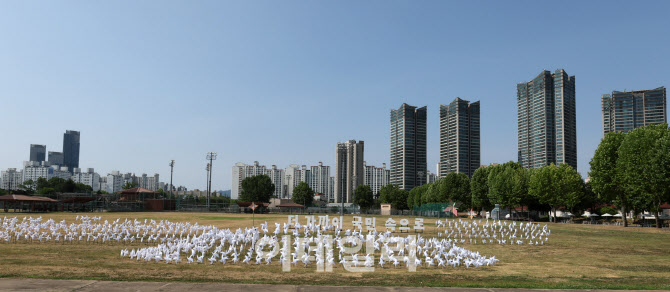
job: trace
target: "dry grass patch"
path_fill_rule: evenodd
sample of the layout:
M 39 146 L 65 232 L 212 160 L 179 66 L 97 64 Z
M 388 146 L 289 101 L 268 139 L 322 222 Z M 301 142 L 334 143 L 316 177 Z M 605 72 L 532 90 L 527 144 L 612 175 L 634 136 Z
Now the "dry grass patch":
M 543 246 L 462 245 L 467 248 L 488 256 L 494 255 L 501 260 L 496 266 L 475 269 L 457 268 L 418 268 L 417 273 L 408 273 L 405 269 L 379 268 L 373 273 L 348 273 L 338 265 L 332 273 L 316 273 L 314 267 L 294 267 L 290 273 L 282 273 L 280 264 L 276 262 L 271 265 L 247 265 L 171 264 L 137 261 L 119 257 L 121 248 L 135 248 L 149 246 L 145 244 L 78 244 L 36 243 L 0 244 L 0 277 L 64 278 L 81 279 L 204 282 L 278 283 L 285 284 L 337 285 L 432 286 L 559 288 L 670 289 L 670 233 L 652 228 L 625 228 L 617 226 L 604 226 L 557 224 L 549 223 L 552 234 L 547 244 Z M 189 222 L 233 229 L 251 226 L 251 215 L 240 214 L 192 213 L 104 213 L 86 214 L 55 213 L 51 214 L 15 214 L 20 217 L 29 216 L 72 221 L 76 215 L 102 216 L 103 220 L 129 219 L 146 220 L 169 220 L 175 222 Z M 287 215 L 262 214 L 256 217 L 256 225 L 266 221 L 283 223 L 287 221 Z M 435 219 L 426 219 L 426 237 L 436 236 Z M 383 226 L 386 217 L 377 217 L 377 227 Z M 345 218 L 345 228 L 351 228 L 351 217 Z

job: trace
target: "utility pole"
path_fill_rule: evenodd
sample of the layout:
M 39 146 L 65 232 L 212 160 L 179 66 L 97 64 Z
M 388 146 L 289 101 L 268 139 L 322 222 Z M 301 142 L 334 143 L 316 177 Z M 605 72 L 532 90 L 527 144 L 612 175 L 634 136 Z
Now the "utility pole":
M 216 152 L 210 152 L 208 153 L 207 154 L 206 159 L 209 160 L 208 169 L 208 184 L 207 203 L 207 208 L 209 212 L 210 206 L 211 186 L 211 182 L 213 163 L 212 165 L 213 160 L 216 160 L 217 154 Z
M 174 198 L 173 197 L 173 170 L 175 161 L 173 160 L 172 159 L 169 165 L 171 168 L 170 186 L 170 199 Z
M 207 207 L 209 207 L 209 177 L 211 164 L 208 162 L 206 166 L 206 184 L 207 202 Z

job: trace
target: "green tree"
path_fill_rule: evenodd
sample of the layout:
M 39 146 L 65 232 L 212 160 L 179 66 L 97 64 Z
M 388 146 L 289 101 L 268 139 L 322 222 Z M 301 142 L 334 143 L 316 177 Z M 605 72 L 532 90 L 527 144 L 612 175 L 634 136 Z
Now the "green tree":
M 444 202 L 448 201 L 448 182 L 446 176 L 430 184 L 427 188 L 426 192 L 422 195 L 420 200 L 421 204 Z
M 303 181 L 298 184 L 294 189 L 292 195 L 292 200 L 294 203 L 301 204 L 307 207 L 311 205 L 314 199 L 314 192 L 311 188 L 307 183 Z
M 558 188 L 563 194 L 563 204 L 567 209 L 572 211 L 577 204 L 583 199 L 584 193 L 584 182 L 580 174 L 573 168 L 567 164 L 560 164 L 558 167 Z
M 593 190 L 590 182 L 586 183 L 586 181 L 583 185 L 583 194 L 582 198 L 579 202 L 575 207 L 575 211 L 578 211 L 573 213 L 577 214 L 577 213 L 581 214 L 585 211 L 589 210 L 596 210 L 603 203 L 598 196 Z
M 134 188 L 138 186 L 139 185 L 135 182 L 126 182 L 122 187 L 123 190 Z
M 467 209 L 472 207 L 472 201 L 470 181 L 469 177 L 463 173 L 451 172 L 445 176 L 446 186 L 446 194 L 442 196 L 440 201 L 437 203 L 445 203 L 449 201 L 460 202 L 461 209 Z
M 572 167 L 567 164 L 562 164 L 558 166 L 553 164 L 544 166 L 534 171 L 530 177 L 529 186 L 529 194 L 537 198 L 540 203 L 549 205 L 554 215 L 554 223 L 556 220 L 557 207 L 564 206 L 571 210 L 580 201 L 583 191 L 583 182 L 580 175 Z
M 27 179 L 29 180 L 26 180 L 21 184 L 18 185 L 18 188 L 23 191 L 24 191 L 26 195 L 33 195 L 35 191 L 36 186 L 36 182 L 31 179 Z
M 622 210 L 624 227 L 628 227 L 627 214 L 631 207 L 629 194 L 626 193 L 621 182 L 621 178 L 617 173 L 617 162 L 619 158 L 619 149 L 626 135 L 620 132 L 609 132 L 601 141 L 590 162 L 590 170 L 589 174 L 591 187 L 601 200 L 608 203 L 612 203 Z
M 619 149 L 619 158 L 617 161 L 617 173 L 621 178 L 622 185 L 626 193 L 630 194 L 630 202 L 642 211 L 644 209 L 653 211 L 655 215 L 657 228 L 661 228 L 659 217 L 660 206 L 668 196 L 668 186 L 667 165 L 653 166 L 653 162 L 657 162 L 662 163 L 668 160 L 663 157 L 667 155 L 667 152 L 659 154 L 657 147 L 663 147 L 664 136 L 667 136 L 668 128 L 667 124 L 652 125 L 638 128 L 628 133 L 623 140 Z
M 8 193 L 8 191 L 4 189 L 0 189 L 0 196 L 5 195 L 9 194 Z
M 411 190 L 410 191 L 408 195 L 407 205 L 409 209 L 413 209 L 415 205 L 420 206 L 422 203 L 422 197 L 427 194 L 428 191 L 430 187 L 433 183 L 415 187 Z
M 652 176 L 649 183 L 654 185 L 654 189 L 652 193 L 650 193 L 650 199 L 654 205 L 654 209 L 656 217 L 656 225 L 659 229 L 661 226 L 658 215 L 661 210 L 660 205 L 666 202 L 670 202 L 670 129 L 668 129 L 662 138 L 658 139 L 651 155 L 652 158 L 650 168 L 651 168 Z
M 91 192 L 93 191 L 91 186 L 81 183 L 75 183 L 75 188 L 74 192 L 78 193 Z
M 38 178 L 36 184 L 36 188 L 37 192 L 41 194 L 44 193 L 40 190 L 43 188 L 48 187 L 52 187 L 49 185 L 49 181 L 45 178 L 43 177 L 39 177 L 41 178 Z
M 527 171 L 518 163 L 510 161 L 501 165 L 494 166 L 490 169 L 488 181 L 489 185 L 489 191 L 488 196 L 492 204 L 498 204 L 509 209 L 512 213 L 512 209 L 520 206 L 523 199 L 528 196 L 528 178 Z
M 473 203 L 473 207 L 477 207 L 480 212 L 482 209 L 489 210 L 493 210 L 493 205 L 490 201 L 488 195 L 489 188 L 488 181 L 489 171 L 490 167 L 479 167 L 474 173 L 471 182 L 470 181 L 472 199 Z
M 380 193 L 379 202 L 382 203 L 387 203 L 392 205 L 396 209 L 400 210 L 404 210 L 408 209 L 407 204 L 409 193 L 408 191 L 399 189 L 397 186 L 390 184 L 385 186 L 380 189 Z
M 275 186 L 272 182 L 269 176 L 265 175 L 256 175 L 258 176 L 246 177 L 242 182 L 242 192 L 239 199 L 242 202 L 264 202 L 268 203 L 271 197 L 275 190 Z
M 369 185 L 358 185 L 354 191 L 354 198 L 353 203 L 359 206 L 363 209 L 367 209 L 373 206 L 375 202 L 374 201 L 373 194 L 371 189 Z

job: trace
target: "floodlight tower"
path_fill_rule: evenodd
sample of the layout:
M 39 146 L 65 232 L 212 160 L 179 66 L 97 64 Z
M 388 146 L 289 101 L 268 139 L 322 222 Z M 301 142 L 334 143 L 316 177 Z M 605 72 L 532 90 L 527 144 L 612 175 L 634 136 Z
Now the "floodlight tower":
M 217 154 L 216 152 L 210 152 L 206 154 L 206 159 L 209 160 L 208 169 L 209 174 L 208 175 L 208 183 L 207 202 L 207 206 L 209 212 L 210 205 L 211 187 L 211 182 L 213 163 L 212 165 L 213 160 L 216 160 Z
M 173 197 L 173 170 L 175 161 L 173 160 L 172 159 L 169 165 L 171 168 L 170 188 L 170 199 L 174 198 Z

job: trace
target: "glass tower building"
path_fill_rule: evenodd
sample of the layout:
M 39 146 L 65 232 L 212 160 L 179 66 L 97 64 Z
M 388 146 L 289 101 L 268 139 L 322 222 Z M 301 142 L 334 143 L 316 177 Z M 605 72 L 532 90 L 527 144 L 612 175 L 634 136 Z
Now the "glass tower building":
M 68 170 L 72 173 L 74 169 L 79 167 L 80 140 L 80 133 L 77 131 L 67 130 L 64 135 L 63 142 L 63 164 L 68 167 Z
M 440 105 L 440 154 L 439 173 L 442 178 L 451 172 L 458 172 L 463 173 L 471 177 L 476 169 L 480 167 L 480 101 L 471 103 L 466 100 L 456 98 L 453 102 L 448 105 Z
M 46 157 L 46 145 L 32 144 L 30 146 L 30 161 L 42 162 L 45 161 Z
M 565 163 L 577 169 L 576 109 L 575 94 L 575 76 L 569 76 L 562 68 L 553 73 L 545 70 L 530 82 L 517 84 L 518 160 L 523 167 L 530 168 L 536 168 L 553 163 L 558 164 Z
M 634 129 L 651 124 L 667 123 L 667 106 L 666 91 L 665 87 L 660 87 L 655 89 L 635 91 L 613 91 L 611 95 L 608 94 L 602 95 L 603 125 L 603 136 L 610 132 L 628 132 Z
M 401 189 L 408 190 L 426 183 L 427 167 L 426 137 L 427 117 L 427 107 L 418 108 L 404 103 L 396 110 L 391 110 L 390 119 L 391 125 L 390 130 L 390 183 L 397 186 Z

